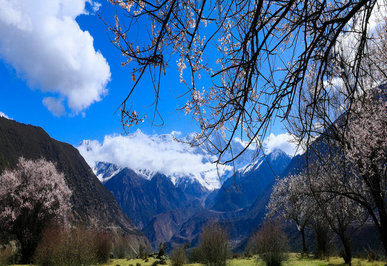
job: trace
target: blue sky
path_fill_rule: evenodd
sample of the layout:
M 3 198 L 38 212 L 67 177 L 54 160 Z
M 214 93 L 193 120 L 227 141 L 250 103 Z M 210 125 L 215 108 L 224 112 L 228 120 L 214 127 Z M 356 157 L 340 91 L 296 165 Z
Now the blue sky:
M 130 67 L 121 67 L 120 63 L 124 60 L 119 51 L 111 44 L 106 27 L 94 12 L 93 8 L 99 6 L 99 13 L 112 21 L 116 9 L 106 1 L 64 0 L 31 0 L 29 1 L 6 1 L 0 9 L 0 33 L 2 37 L 0 44 L 0 76 L 1 84 L 0 111 L 16 121 L 40 126 L 54 138 L 77 146 L 83 139 L 103 140 L 104 136 L 123 133 L 118 108 L 133 83 L 130 77 Z M 164 127 L 152 126 L 149 121 L 131 130 L 141 129 L 145 134 L 161 134 L 179 130 L 184 135 L 199 130 L 192 117 L 176 110 L 185 103 L 185 99 L 177 99 L 178 91 L 184 91 L 184 85 L 180 83 L 174 62 L 171 63 L 162 81 L 159 110 L 164 121 Z M 141 111 L 152 114 L 153 89 L 148 77 L 144 77 L 140 83 L 135 95 L 128 103 Z M 272 130 L 275 135 L 284 132 L 278 122 Z M 79 63 L 81 68 L 68 69 Z M 83 86 L 80 90 L 76 86 Z M 90 84 L 97 80 L 95 85 Z
M 190 115 L 185 116 L 183 111 L 175 110 L 184 106 L 188 98 L 178 98 L 187 89 L 180 81 L 175 58 L 171 57 L 166 73 L 162 78 L 159 110 L 164 121 L 163 127 L 152 126 L 150 120 L 131 129 L 132 133 L 124 137 L 118 109 L 133 84 L 131 77 L 132 64 L 121 68 L 121 63 L 124 59 L 110 41 L 108 31 L 105 25 L 94 12 L 98 7 L 100 15 L 114 23 L 114 15 L 117 9 L 104 0 L 4 0 L 0 6 L 0 91 L 0 116 L 4 115 L 17 121 L 42 127 L 52 138 L 71 144 L 77 148 L 91 167 L 98 161 L 104 161 L 139 170 L 146 168 L 152 172 L 159 172 L 173 176 L 196 176 L 205 185 L 212 189 L 220 186 L 218 173 L 228 168 L 220 169 L 212 163 L 216 158 L 199 148 L 195 149 L 186 144 L 174 141 L 174 137 L 183 137 L 200 129 Z M 152 84 L 148 76 L 143 76 L 133 96 L 127 103 L 127 107 L 132 107 L 141 114 L 152 116 L 154 95 Z M 276 123 L 272 128 L 271 133 L 264 142 L 264 150 L 266 154 L 279 148 L 291 156 L 295 154 L 295 146 L 289 142 L 292 137 L 283 130 L 280 124 Z M 142 39 L 145 30 L 140 28 L 133 36 L 134 40 Z M 233 144 L 241 150 L 242 141 L 236 140 Z M 256 158 L 247 158 L 247 163 Z M 205 77 L 200 80 L 205 83 Z

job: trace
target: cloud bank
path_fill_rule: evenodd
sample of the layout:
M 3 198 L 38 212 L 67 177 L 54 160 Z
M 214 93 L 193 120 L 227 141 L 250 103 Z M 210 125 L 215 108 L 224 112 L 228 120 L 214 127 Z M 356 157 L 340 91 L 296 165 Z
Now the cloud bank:
M 263 143 L 265 155 L 270 153 L 274 150 L 276 149 L 280 149 L 281 150 L 287 154 L 292 157 L 297 154 L 301 154 L 303 152 L 301 149 L 297 150 L 297 146 L 294 143 L 294 136 L 288 133 L 281 134 L 277 135 L 275 135 L 271 133 L 264 141 Z
M 0 56 L 8 63 L 12 65 L 20 76 L 27 80 L 28 85 L 32 88 L 37 88 L 43 92 L 48 93 L 50 97 L 45 97 L 42 102 L 53 114 L 58 116 L 65 113 L 64 101 L 75 115 L 88 107 L 93 103 L 101 100 L 101 97 L 107 93 L 106 86 L 111 76 L 109 64 L 99 51 L 95 51 L 93 44 L 93 37 L 86 31 L 81 30 L 75 19 L 78 15 L 87 14 L 85 6 L 88 2 L 94 10 L 99 5 L 91 0 L 0 0 Z
M 174 140 L 174 136 L 181 135 L 177 132 L 163 135 L 147 135 L 138 130 L 136 132 L 127 136 L 117 135 L 106 135 L 102 143 L 96 140 L 85 140 L 78 147 L 78 149 L 89 165 L 93 168 L 98 161 L 113 163 L 121 167 L 127 167 L 134 170 L 147 170 L 154 173 L 159 172 L 171 177 L 173 182 L 180 177 L 191 177 L 197 180 L 204 186 L 210 189 L 217 188 L 221 185 L 217 170 L 222 178 L 228 178 L 227 173 L 232 172 L 232 167 L 218 168 L 212 163 L 217 157 L 209 155 L 204 149 L 192 148 L 188 145 Z M 288 142 L 292 139 L 290 134 L 286 134 L 274 135 L 272 133 L 264 143 L 266 153 L 270 153 L 273 149 L 280 149 L 292 156 L 296 153 L 296 149 L 295 145 Z M 247 156 L 247 160 L 242 160 L 240 167 L 245 165 L 251 163 L 251 156 Z M 235 145 L 239 145 L 242 147 L 241 143 L 235 141 Z
M 78 149 L 89 165 L 93 168 L 96 161 L 110 162 L 122 167 L 127 167 L 136 170 L 148 170 L 152 172 L 158 172 L 172 177 L 173 182 L 178 177 L 193 177 L 203 185 L 209 188 L 217 188 L 220 184 L 218 177 L 216 166 L 211 162 L 216 158 L 203 153 L 196 152 L 188 145 L 174 140 L 173 136 L 176 132 L 164 135 L 149 135 L 143 134 L 139 129 L 136 132 L 128 136 L 116 135 L 106 135 L 102 143 L 95 140 L 88 140 L 82 142 Z M 224 173 L 220 168 L 220 174 Z

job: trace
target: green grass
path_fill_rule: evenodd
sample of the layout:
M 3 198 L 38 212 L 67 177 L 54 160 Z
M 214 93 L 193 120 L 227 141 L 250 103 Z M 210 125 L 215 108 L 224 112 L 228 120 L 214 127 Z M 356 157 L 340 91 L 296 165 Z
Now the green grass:
M 282 264 L 285 266 L 328 266 L 345 265 L 343 259 L 339 257 L 330 257 L 329 260 L 319 260 L 312 257 L 306 258 L 301 258 L 300 254 L 291 253 L 288 260 Z M 134 266 L 139 263 L 143 266 L 151 266 L 156 259 L 150 257 L 147 262 L 141 259 L 116 259 L 109 261 L 111 262 L 102 265 L 106 266 L 128 266 L 131 264 Z M 250 258 L 245 258 L 231 259 L 226 263 L 230 266 L 263 266 L 266 264 L 255 256 Z M 387 261 L 376 261 L 370 262 L 364 259 L 353 258 L 352 263 L 353 266 L 383 266 L 387 264 Z M 184 264 L 190 266 L 199 266 L 202 264 L 197 263 L 193 264 Z M 171 266 L 171 261 L 168 260 L 168 265 Z
M 288 260 L 282 264 L 285 266 L 326 266 L 345 265 L 343 259 L 339 257 L 332 257 L 327 260 L 317 260 L 312 257 L 306 258 L 301 258 L 299 254 L 291 253 Z M 107 264 L 103 264 L 106 266 L 127 266 L 131 264 L 134 266 L 136 266 L 136 263 L 140 263 L 143 266 L 150 266 L 156 259 L 150 257 L 148 263 L 140 259 L 133 259 L 129 260 L 125 259 L 118 259 L 112 260 Z M 263 266 L 266 264 L 261 260 L 254 257 L 248 258 L 230 259 L 227 264 L 230 266 Z M 351 261 L 353 266 L 383 266 L 387 264 L 387 262 L 377 261 L 370 262 L 366 260 L 362 259 L 355 258 Z M 196 264 L 184 264 L 187 265 L 194 266 L 198 266 L 202 264 L 194 263 Z M 168 265 L 172 265 L 170 261 L 168 261 Z

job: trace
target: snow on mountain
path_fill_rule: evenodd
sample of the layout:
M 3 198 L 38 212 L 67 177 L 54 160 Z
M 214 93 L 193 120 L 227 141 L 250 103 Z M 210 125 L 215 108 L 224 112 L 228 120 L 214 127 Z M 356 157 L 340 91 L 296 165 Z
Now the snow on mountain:
M 102 142 L 94 140 L 85 140 L 78 146 L 78 150 L 93 169 L 100 180 L 105 182 L 124 168 L 128 168 L 134 171 L 140 176 L 149 180 L 157 173 L 163 174 L 169 177 L 175 185 L 181 178 L 194 180 L 210 191 L 219 188 L 229 177 L 233 176 L 236 171 L 242 172 L 246 172 L 259 167 L 258 163 L 262 158 L 262 154 L 257 155 L 255 149 L 246 149 L 243 154 L 227 166 L 213 163 L 217 158 L 211 151 L 202 146 L 191 146 L 183 141 L 188 140 L 189 136 L 181 141 L 176 141 L 176 133 L 157 135 L 148 135 L 138 130 L 134 133 L 126 136 L 118 135 L 107 135 Z M 221 161 L 225 161 L 239 154 L 245 147 L 243 141 L 235 140 L 231 144 L 231 149 L 224 154 Z M 106 162 L 116 165 L 108 167 L 100 162 Z M 219 145 L 225 145 L 224 141 L 220 140 Z
M 260 159 L 255 161 L 251 163 L 246 164 L 245 166 L 238 169 L 238 172 L 242 174 L 240 175 L 244 175 L 255 170 L 257 170 L 265 159 L 264 158 L 260 158 Z
M 94 166 L 92 169 L 94 173 L 97 177 L 102 183 L 105 183 L 117 174 L 122 170 L 122 168 L 114 164 L 109 163 L 105 162 L 96 162 Z
M 153 177 L 157 172 L 152 171 L 148 169 L 134 169 L 133 171 L 138 175 L 148 180 L 151 180 Z

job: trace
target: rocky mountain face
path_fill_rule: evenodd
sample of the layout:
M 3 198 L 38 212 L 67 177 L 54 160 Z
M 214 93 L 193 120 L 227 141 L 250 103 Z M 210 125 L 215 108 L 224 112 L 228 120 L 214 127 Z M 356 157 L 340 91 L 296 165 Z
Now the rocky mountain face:
M 276 176 L 280 175 L 285 170 L 291 159 L 287 154 L 279 150 L 275 150 L 267 156 L 255 162 L 249 164 L 235 173 L 235 175 L 228 179 L 218 191 L 212 200 L 207 200 L 206 204 L 211 209 L 219 211 L 231 211 L 249 207 L 266 187 L 273 182 Z
M 134 222 L 141 229 L 145 227 L 156 215 L 172 210 L 182 209 L 190 207 L 192 205 L 200 205 L 200 203 L 190 199 L 188 197 L 180 188 L 175 186 L 165 175 L 159 174 L 154 175 L 152 179 L 148 180 L 140 176 L 130 169 L 125 168 L 105 183 L 106 188 L 112 192 L 121 208 Z
M 191 216 L 199 210 L 203 209 L 203 199 L 209 192 L 197 182 L 187 179 L 186 182 L 173 184 L 167 176 L 158 173 L 154 174 L 152 178 L 148 179 L 139 173 L 127 168 L 123 168 L 116 174 L 104 183 L 105 187 L 112 192 L 121 208 L 136 225 L 141 229 L 151 242 L 153 247 L 156 249 L 160 242 L 167 242 L 178 230 L 183 223 Z M 93 171 L 98 171 L 101 169 L 116 169 L 115 166 L 107 163 L 96 163 L 99 168 Z
M 289 164 L 291 158 L 281 151 L 276 150 L 264 158 L 259 161 L 254 162 L 237 172 L 234 177 L 227 180 L 224 185 L 228 190 L 225 187 L 215 191 L 209 195 L 206 201 L 207 208 L 191 216 L 181 227 L 178 233 L 173 236 L 170 241 L 172 245 L 181 245 L 189 241 L 193 245 L 197 245 L 202 226 L 206 224 L 210 221 L 217 221 L 229 230 L 229 234 L 233 244 L 233 248 L 237 250 L 242 245 L 246 244 L 246 239 L 260 226 L 265 214 L 265 208 L 269 200 L 270 196 L 276 177 L 281 177 Z M 236 186 L 233 185 L 235 181 Z
M 56 164 L 58 171 L 64 173 L 67 183 L 73 193 L 71 200 L 73 208 L 73 216 L 69 219 L 74 223 L 103 229 L 114 230 L 125 235 L 131 240 L 133 247 L 138 249 L 140 245 L 146 246 L 150 247 L 149 241 L 143 234 L 120 209 L 114 197 L 95 176 L 92 170 L 74 147 L 66 143 L 60 142 L 51 138 L 42 128 L 29 125 L 22 124 L 15 121 L 0 117 L 0 172 L 7 168 L 12 168 L 16 166 L 18 159 L 22 156 L 27 159 L 36 159 L 43 158 Z

